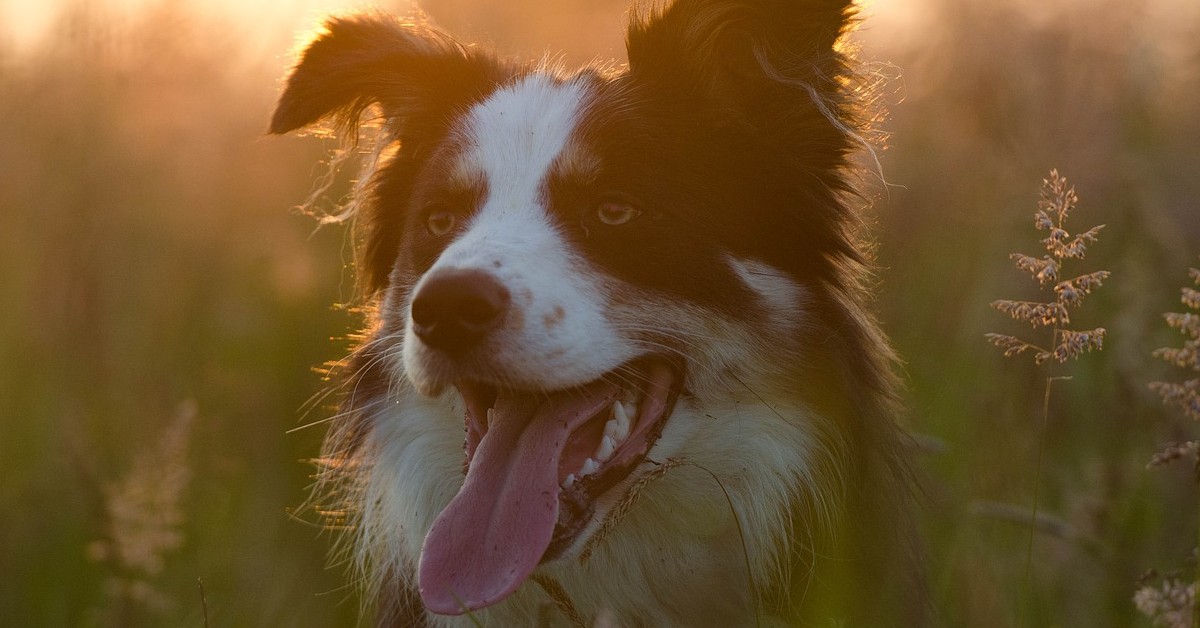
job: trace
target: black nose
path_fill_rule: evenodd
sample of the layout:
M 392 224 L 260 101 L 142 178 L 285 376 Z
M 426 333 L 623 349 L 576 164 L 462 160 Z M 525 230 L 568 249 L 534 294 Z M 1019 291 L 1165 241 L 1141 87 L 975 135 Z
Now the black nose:
M 411 313 L 414 331 L 419 338 L 431 347 L 454 354 L 462 353 L 478 344 L 486 333 L 498 326 L 508 308 L 510 297 L 508 290 L 492 275 L 477 270 L 443 270 L 430 277 L 418 291 L 412 302 Z

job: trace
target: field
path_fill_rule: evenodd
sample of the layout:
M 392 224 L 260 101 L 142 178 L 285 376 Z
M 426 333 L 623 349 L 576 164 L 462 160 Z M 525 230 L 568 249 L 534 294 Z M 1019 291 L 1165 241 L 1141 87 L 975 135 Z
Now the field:
M 357 324 L 347 233 L 298 213 L 333 144 L 326 140 L 263 135 L 296 28 L 315 23 L 315 13 L 260 11 L 250 25 L 226 11 L 163 1 L 120 5 L 76 0 L 64 2 L 38 39 L 0 27 L 0 363 L 0 617 L 15 626 L 355 626 L 359 600 L 343 566 L 326 558 L 332 536 L 303 505 L 328 409 L 319 368 L 344 355 Z M 879 312 L 902 358 L 910 423 L 921 438 L 928 487 L 922 520 L 935 605 L 947 626 L 1152 626 L 1133 600 L 1139 589 L 1195 581 L 1199 495 L 1193 458 L 1147 469 L 1164 444 L 1200 438 L 1200 427 L 1148 386 L 1197 376 L 1151 355 L 1185 340 L 1162 316 L 1188 310 L 1179 297 L 1200 257 L 1200 7 L 1194 0 L 988 0 L 877 0 L 857 38 L 887 107 L 887 147 L 862 175 L 873 194 Z M 1009 254 L 1043 255 L 1033 220 L 1043 180 L 1053 168 L 1067 177 L 1079 195 L 1069 228 L 1106 225 L 1071 271 L 1112 273 L 1072 314 L 1071 329 L 1106 328 L 1104 347 L 1067 362 L 1035 365 L 1028 354 L 1006 358 L 984 334 L 1045 335 L 989 306 L 998 299 L 1046 300 Z M 620 56 L 623 1 L 430 0 L 423 5 L 450 30 L 528 57 L 561 48 L 570 63 Z

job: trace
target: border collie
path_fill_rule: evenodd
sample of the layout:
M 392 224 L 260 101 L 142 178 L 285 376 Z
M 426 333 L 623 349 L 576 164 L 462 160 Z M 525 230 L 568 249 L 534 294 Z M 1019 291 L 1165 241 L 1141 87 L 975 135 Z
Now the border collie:
M 288 76 L 269 130 L 277 135 L 330 121 L 353 142 L 372 138 L 353 203 L 359 274 L 369 319 L 362 341 L 342 367 L 343 401 L 324 446 L 320 499 L 336 500 L 381 626 L 586 626 L 913 625 L 923 621 L 909 516 L 911 446 L 898 422 L 893 354 L 868 307 L 854 156 L 870 121 L 868 95 L 844 40 L 856 18 L 849 0 L 680 0 L 633 17 L 627 33 L 628 66 L 572 70 L 505 61 L 452 40 L 420 18 L 403 21 L 375 14 L 330 19 Z

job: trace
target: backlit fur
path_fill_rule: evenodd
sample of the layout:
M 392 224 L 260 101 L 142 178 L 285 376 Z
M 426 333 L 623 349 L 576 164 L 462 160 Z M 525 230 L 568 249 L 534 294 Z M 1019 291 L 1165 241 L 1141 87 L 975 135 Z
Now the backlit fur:
M 866 124 L 844 38 L 853 20 L 850 2 L 830 0 L 680 0 L 633 20 L 628 37 L 630 66 L 614 71 L 512 65 L 460 45 L 421 22 L 370 15 L 333 19 L 306 50 L 289 78 L 270 129 L 279 134 L 332 119 L 353 138 L 363 123 L 378 130 L 354 206 L 368 322 L 360 347 L 338 368 L 344 400 L 326 441 L 318 500 L 351 523 L 350 539 L 380 625 L 472 626 L 589 625 L 601 620 L 619 626 L 866 625 L 920 625 L 925 619 L 908 514 L 910 442 L 897 424 L 893 356 L 866 305 L 864 261 L 850 159 Z M 463 484 L 463 403 L 454 382 L 472 378 L 525 390 L 553 391 L 579 386 L 651 352 L 680 360 L 686 373 L 681 394 L 657 442 L 627 483 L 599 499 L 596 516 L 562 558 L 544 564 L 510 598 L 464 617 L 429 614 L 420 604 L 415 572 L 427 530 Z M 466 357 L 450 357 L 418 339 L 409 314 L 414 293 L 447 269 L 487 272 L 511 293 L 511 313 Z M 640 213 L 626 225 L 597 221 L 596 207 L 611 201 Z M 455 217 L 449 234 L 430 232 L 429 215 L 448 210 Z

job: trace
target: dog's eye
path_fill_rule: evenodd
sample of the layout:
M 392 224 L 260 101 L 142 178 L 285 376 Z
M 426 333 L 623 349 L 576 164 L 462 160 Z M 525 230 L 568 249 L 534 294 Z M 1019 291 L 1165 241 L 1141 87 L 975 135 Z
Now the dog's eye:
M 440 237 L 449 234 L 454 228 L 458 219 L 455 214 L 449 211 L 443 210 L 434 210 L 427 216 L 426 225 L 428 232 L 435 237 Z
M 611 201 L 600 203 L 596 210 L 596 215 L 599 221 L 605 224 L 614 226 L 628 223 L 640 216 L 641 211 L 627 204 Z

